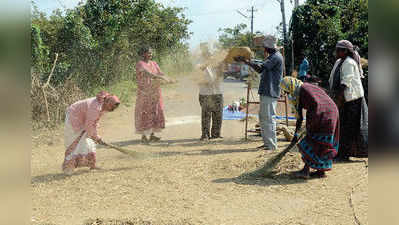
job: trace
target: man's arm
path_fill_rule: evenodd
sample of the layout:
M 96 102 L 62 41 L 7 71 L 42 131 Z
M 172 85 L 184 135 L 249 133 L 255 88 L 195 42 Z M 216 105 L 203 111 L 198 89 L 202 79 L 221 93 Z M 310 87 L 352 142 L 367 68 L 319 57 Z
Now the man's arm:
M 263 67 L 251 62 L 249 61 L 251 60 L 245 59 L 245 58 L 241 56 L 238 56 L 233 59 L 238 62 L 243 62 L 249 66 L 254 70 L 259 73 L 262 73 L 263 69 Z
M 281 65 L 282 63 L 282 62 L 279 57 L 278 58 L 275 54 L 269 57 L 268 58 L 264 63 L 263 66 L 263 68 L 267 70 L 271 70 L 273 68 L 277 65 Z
M 263 67 L 251 62 L 248 60 L 244 61 L 244 63 L 245 63 L 257 72 L 260 73 L 262 73 L 263 69 Z

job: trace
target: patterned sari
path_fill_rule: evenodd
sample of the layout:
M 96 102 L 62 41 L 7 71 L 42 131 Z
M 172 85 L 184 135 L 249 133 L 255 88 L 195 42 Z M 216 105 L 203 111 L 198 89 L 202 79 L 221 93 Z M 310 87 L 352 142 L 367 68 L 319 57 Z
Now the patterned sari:
M 146 72 L 147 71 L 151 73 L 159 75 L 161 71 L 157 63 L 153 61 L 150 61 L 147 63 L 143 61 L 139 61 L 136 65 L 136 78 L 138 86 L 137 91 L 137 96 L 135 108 L 135 121 L 136 133 L 149 136 L 151 133 L 160 132 L 165 128 L 165 121 L 162 96 L 160 86 L 160 82 L 151 78 Z
M 305 82 L 301 87 L 299 93 L 299 103 L 303 108 L 307 110 L 306 115 L 306 136 L 299 144 L 299 149 L 305 164 L 314 169 L 322 171 L 331 170 L 333 157 L 337 156 L 339 144 L 339 112 L 333 100 L 320 87 Z

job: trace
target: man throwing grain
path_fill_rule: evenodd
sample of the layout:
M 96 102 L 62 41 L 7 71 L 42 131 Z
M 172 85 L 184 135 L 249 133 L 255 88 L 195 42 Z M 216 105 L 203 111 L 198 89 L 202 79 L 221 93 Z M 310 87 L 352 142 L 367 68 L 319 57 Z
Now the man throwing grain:
M 242 57 L 236 57 L 235 61 L 242 61 L 252 67 L 256 72 L 261 73 L 261 78 L 258 91 L 260 98 L 260 107 L 259 116 L 261 132 L 264 144 L 258 148 L 266 150 L 273 150 L 277 149 L 276 124 L 275 117 L 278 98 L 280 97 L 280 83 L 282 79 L 283 71 L 283 57 L 277 49 L 276 42 L 276 37 L 269 35 L 264 38 L 264 52 L 266 59 L 264 63 L 260 66 L 247 60 Z
M 201 140 L 204 141 L 211 139 L 221 138 L 221 131 L 223 116 L 223 86 L 222 88 L 223 80 L 223 69 L 224 63 L 219 60 L 215 59 L 210 59 L 211 63 L 206 63 L 200 66 L 200 70 L 202 71 L 204 78 L 199 85 L 199 100 L 201 108 L 201 121 L 202 133 Z M 212 129 L 211 126 L 211 121 L 212 123 Z

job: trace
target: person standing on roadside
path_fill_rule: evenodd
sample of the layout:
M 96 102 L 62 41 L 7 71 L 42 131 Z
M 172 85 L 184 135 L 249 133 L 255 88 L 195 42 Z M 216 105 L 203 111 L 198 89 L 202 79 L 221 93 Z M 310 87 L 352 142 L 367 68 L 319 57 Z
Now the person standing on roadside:
M 306 77 L 308 73 L 309 67 L 309 63 L 305 55 L 303 58 L 303 60 L 299 67 L 298 79 L 302 81 L 303 82 L 307 81 L 306 80 Z

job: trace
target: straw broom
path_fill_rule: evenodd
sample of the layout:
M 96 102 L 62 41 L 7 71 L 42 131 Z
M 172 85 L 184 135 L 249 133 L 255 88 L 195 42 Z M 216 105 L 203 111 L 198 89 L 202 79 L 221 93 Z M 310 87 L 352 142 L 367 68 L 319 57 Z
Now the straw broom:
M 120 152 L 124 154 L 126 154 L 132 157 L 139 158 L 146 158 L 151 156 L 150 153 L 141 153 L 126 149 L 107 143 L 103 143 L 104 146 L 111 148 Z
M 290 150 L 305 136 L 306 132 L 302 132 L 297 141 L 297 142 L 288 146 L 282 151 L 276 155 L 272 157 L 265 163 L 263 167 L 256 170 L 250 173 L 244 174 L 244 176 L 258 176 L 269 177 L 273 174 L 273 170 L 277 165 Z

